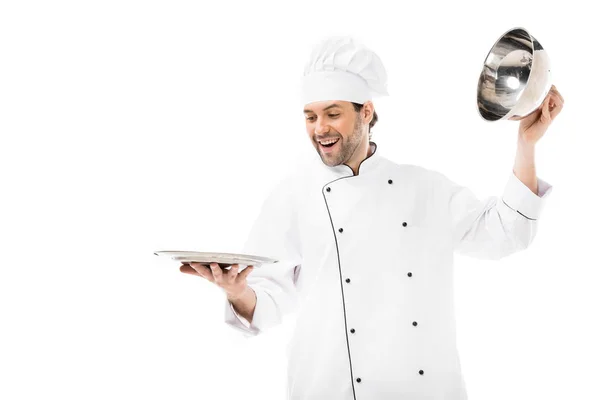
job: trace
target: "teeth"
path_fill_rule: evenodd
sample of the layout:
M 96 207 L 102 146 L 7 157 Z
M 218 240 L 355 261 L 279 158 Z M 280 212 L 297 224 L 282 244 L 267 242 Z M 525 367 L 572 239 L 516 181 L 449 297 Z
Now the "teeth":
M 337 142 L 340 139 L 336 139 L 334 140 L 322 141 L 318 142 L 323 145 L 326 145 Z

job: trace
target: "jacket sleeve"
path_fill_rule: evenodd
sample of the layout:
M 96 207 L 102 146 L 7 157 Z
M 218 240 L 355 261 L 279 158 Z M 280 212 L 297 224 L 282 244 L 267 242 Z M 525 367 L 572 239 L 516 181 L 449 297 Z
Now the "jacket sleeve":
M 297 305 L 296 278 L 299 271 L 301 261 L 299 240 L 296 220 L 295 203 L 291 183 L 284 181 L 277 186 L 263 203 L 261 210 L 250 231 L 249 235 L 241 253 L 274 258 L 279 262 L 265 264 L 255 267 L 247 278 L 248 285 L 256 292 L 256 305 L 251 324 L 238 314 L 229 300 L 225 299 L 225 323 L 240 331 L 247 338 L 258 335 L 268 329 L 281 323 L 284 316 L 296 309 Z
M 467 188 L 447 180 L 449 190 L 448 195 L 448 205 L 451 222 L 454 251 L 460 254 L 480 259 L 497 260 L 516 252 L 527 248 L 532 242 L 537 232 L 538 222 L 546 200 L 552 191 L 552 186 L 538 177 L 538 195 L 534 194 L 531 190 L 516 177 L 513 171 L 509 177 L 501 196 L 492 196 L 481 201 Z

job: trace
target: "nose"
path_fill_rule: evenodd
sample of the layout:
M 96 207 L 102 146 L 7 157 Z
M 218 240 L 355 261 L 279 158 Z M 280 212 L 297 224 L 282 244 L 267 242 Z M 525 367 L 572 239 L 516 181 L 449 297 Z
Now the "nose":
M 328 128 L 327 124 L 323 123 L 321 119 L 318 119 L 315 126 L 315 135 L 317 135 L 319 136 L 329 131 L 329 126 Z

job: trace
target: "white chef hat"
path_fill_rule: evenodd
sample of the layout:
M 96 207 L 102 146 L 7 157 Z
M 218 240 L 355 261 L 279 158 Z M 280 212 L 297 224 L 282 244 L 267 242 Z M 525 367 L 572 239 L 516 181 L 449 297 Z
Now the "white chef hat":
M 389 95 L 387 91 L 387 74 L 382 62 L 374 52 L 351 37 L 347 36 L 332 36 L 322 41 L 314 47 L 309 60 L 305 66 L 301 87 L 301 95 L 303 104 L 319 101 L 330 100 L 342 100 L 362 104 L 374 97 Z

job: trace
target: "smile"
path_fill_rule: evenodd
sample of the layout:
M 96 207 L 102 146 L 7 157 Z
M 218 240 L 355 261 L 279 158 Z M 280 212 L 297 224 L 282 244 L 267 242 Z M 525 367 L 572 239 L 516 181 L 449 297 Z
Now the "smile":
M 322 141 L 318 141 L 320 146 L 319 146 L 322 150 L 323 152 L 327 153 L 333 151 L 334 148 L 339 141 L 341 139 L 337 138 L 339 139 L 326 140 Z

